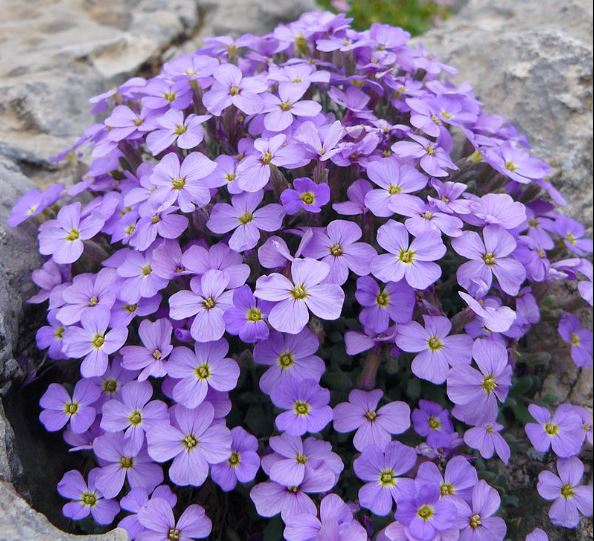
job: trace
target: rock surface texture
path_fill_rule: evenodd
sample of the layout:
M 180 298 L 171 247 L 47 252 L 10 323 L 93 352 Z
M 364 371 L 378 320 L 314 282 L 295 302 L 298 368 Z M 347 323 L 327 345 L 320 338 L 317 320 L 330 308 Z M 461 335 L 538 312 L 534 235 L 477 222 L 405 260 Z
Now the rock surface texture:
M 23 330 L 18 327 L 23 314 L 23 300 L 31 292 L 30 271 L 38 264 L 33 228 L 6 229 L 5 220 L 15 199 L 35 184 L 43 186 L 56 181 L 71 182 L 81 174 L 74 166 L 53 166 L 48 158 L 70 145 L 91 122 L 87 99 L 108 89 L 136 73 L 146 74 L 181 49 L 191 49 L 205 35 L 265 32 L 281 21 L 295 19 L 302 11 L 315 8 L 313 0 L 19 0 L 1 0 L 0 43 L 0 67 L 0 398 L 6 396 L 25 376 L 16 358 Z M 592 4 L 586 0 L 555 1 L 551 0 L 470 0 L 457 15 L 422 38 L 429 49 L 460 69 L 460 78 L 471 81 L 490 110 L 509 116 L 531 139 L 539 155 L 555 167 L 557 184 L 570 199 L 569 212 L 592 225 Z M 20 492 L 32 497 L 17 450 L 27 446 L 27 434 L 16 438 L 0 404 L 0 540 L 64 541 L 74 539 L 113 541 L 127 539 L 124 533 L 116 531 L 100 536 L 75 537 L 60 532 L 16 494 L 11 482 L 15 482 Z M 563 400 L 590 403 L 592 395 L 592 371 L 577 372 L 566 356 L 558 364 L 558 372 L 548 375 L 547 385 Z M 41 449 L 35 459 L 43 467 L 50 456 Z M 46 492 L 54 489 L 46 478 L 36 480 Z M 587 539 L 587 530 L 570 539 Z

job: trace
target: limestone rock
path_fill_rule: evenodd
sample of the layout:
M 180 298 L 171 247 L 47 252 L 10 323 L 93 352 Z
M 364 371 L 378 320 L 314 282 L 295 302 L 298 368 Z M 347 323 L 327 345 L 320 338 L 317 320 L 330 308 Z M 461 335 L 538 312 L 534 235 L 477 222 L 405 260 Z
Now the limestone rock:
M 489 111 L 508 116 L 528 136 L 537 154 L 553 166 L 557 174 L 554 181 L 569 200 L 568 212 L 592 226 L 592 4 L 589 0 L 571 0 L 560 2 L 553 0 L 469 0 L 466 6 L 454 17 L 422 37 L 422 42 L 443 61 L 455 66 L 460 72 L 458 80 L 469 80 Z

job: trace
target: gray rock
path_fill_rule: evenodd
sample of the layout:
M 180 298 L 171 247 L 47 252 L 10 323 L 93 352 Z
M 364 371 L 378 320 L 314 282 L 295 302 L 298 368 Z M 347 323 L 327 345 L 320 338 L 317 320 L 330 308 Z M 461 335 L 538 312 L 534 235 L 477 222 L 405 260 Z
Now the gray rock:
M 454 17 L 422 37 L 423 43 L 441 59 L 460 69 L 459 80 L 469 80 L 489 111 L 505 115 L 512 119 L 523 133 L 528 134 L 537 154 L 553 166 L 556 173 L 555 184 L 560 187 L 570 202 L 568 213 L 583 220 L 591 230 L 592 219 L 592 3 L 588 0 L 571 0 L 560 2 L 553 0 L 469 0 L 466 6 Z

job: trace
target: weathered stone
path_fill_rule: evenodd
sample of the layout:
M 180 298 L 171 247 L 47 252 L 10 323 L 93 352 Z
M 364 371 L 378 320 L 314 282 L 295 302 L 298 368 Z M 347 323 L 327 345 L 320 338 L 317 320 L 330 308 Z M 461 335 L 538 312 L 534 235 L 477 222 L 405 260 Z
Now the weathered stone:
M 443 61 L 448 62 L 460 70 L 459 80 L 469 80 L 489 111 L 508 116 L 528 136 L 537 154 L 553 166 L 557 174 L 555 181 L 570 202 L 568 212 L 586 222 L 591 230 L 592 217 L 592 3 L 588 0 L 571 0 L 560 2 L 553 0 L 469 0 L 468 4 L 454 17 L 422 37 L 423 43 Z

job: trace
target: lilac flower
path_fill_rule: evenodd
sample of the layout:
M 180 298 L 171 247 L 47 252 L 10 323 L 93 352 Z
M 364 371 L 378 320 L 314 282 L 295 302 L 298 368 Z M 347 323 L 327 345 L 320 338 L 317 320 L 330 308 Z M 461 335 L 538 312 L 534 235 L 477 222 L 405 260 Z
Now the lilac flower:
M 550 448 L 559 458 L 567 458 L 578 455 L 581 450 L 584 437 L 582 429 L 582 420 L 579 414 L 571 409 L 559 407 L 552 416 L 548 409 L 531 403 L 528 408 L 530 413 L 537 423 L 527 423 L 525 429 L 532 446 L 539 452 L 547 452 Z
M 269 309 L 268 303 L 259 300 L 255 298 L 249 286 L 245 285 L 234 290 L 233 295 L 233 306 L 226 310 L 224 317 L 227 332 L 232 335 L 239 336 L 242 341 L 246 343 L 255 343 L 267 339 L 269 335 L 269 329 L 266 321 Z
M 56 310 L 50 310 L 47 315 L 47 321 L 50 324 L 39 328 L 35 335 L 37 347 L 41 350 L 48 349 L 48 358 L 56 360 L 63 360 L 68 357 L 62 352 L 62 344 L 65 328 L 58 320 L 56 316 Z
M 46 189 L 44 192 L 34 189 L 27 192 L 16 202 L 7 221 L 8 227 L 15 227 L 21 224 L 30 218 L 39 215 L 46 209 L 55 203 L 60 197 L 64 188 L 63 184 L 55 184 Z
M 508 362 L 507 352 L 504 346 L 492 340 L 486 339 L 480 339 L 475 341 L 472 351 L 473 357 L 478 366 L 478 370 L 466 364 L 457 364 L 451 370 L 447 380 L 447 390 L 448 396 L 456 406 L 453 414 L 468 424 L 479 424 L 492 422 L 496 419 L 498 410 L 497 403 L 505 401 L 511 384 L 511 377 L 512 369 Z
M 236 427 L 231 430 L 232 439 L 231 448 L 231 457 L 225 462 L 211 465 L 211 478 L 216 483 L 226 492 L 234 490 L 238 482 L 243 483 L 248 483 L 254 480 L 260 467 L 260 458 L 258 454 L 258 442 L 256 438 L 240 427 Z
M 340 143 L 346 133 L 340 121 L 320 127 L 317 127 L 312 121 L 307 121 L 299 126 L 295 134 L 295 139 L 301 143 L 306 153 L 309 158 L 318 158 L 322 163 L 330 159 L 341 151 Z
M 192 90 L 190 86 L 187 82 L 182 80 L 174 81 L 170 81 L 163 78 L 153 78 L 144 89 L 145 97 L 142 98 L 142 105 L 149 109 L 164 112 L 169 108 L 176 110 L 184 110 L 192 101 Z
M 571 356 L 573 360 L 578 367 L 591 367 L 593 356 L 593 338 L 592 331 L 582 326 L 577 316 L 565 312 L 559 322 L 558 331 L 563 341 L 571 347 Z
M 367 213 L 367 207 L 365 201 L 367 194 L 372 190 L 372 186 L 367 180 L 359 179 L 351 184 L 347 190 L 348 201 L 340 203 L 333 203 L 332 208 L 341 215 L 351 216 L 355 216 Z
M 300 381 L 287 382 L 287 385 L 276 387 L 271 391 L 271 399 L 276 407 L 285 410 L 276 417 L 276 425 L 278 429 L 294 436 L 300 436 L 306 433 L 316 433 L 321 431 L 333 418 L 332 408 L 328 405 L 330 400 L 330 393 L 313 380 L 304 380 Z
M 111 114 L 105 121 L 105 125 L 109 127 L 108 140 L 116 142 L 127 140 L 135 140 L 141 137 L 152 129 L 152 122 L 146 122 L 149 111 L 141 109 L 140 112 L 136 112 L 124 105 L 118 105 L 113 110 Z
M 401 524 L 405 525 L 414 538 L 423 541 L 433 541 L 439 533 L 448 531 L 454 526 L 457 516 L 456 508 L 453 503 L 441 497 L 439 486 L 432 484 L 421 484 L 416 482 L 416 494 L 411 498 L 403 498 L 399 501 L 395 517 Z
M 197 206 L 202 208 L 210 202 L 210 192 L 203 179 L 212 173 L 216 167 L 215 163 L 199 152 L 193 152 L 186 157 L 181 165 L 176 153 L 170 153 L 163 157 L 154 169 L 150 180 L 157 188 L 151 198 L 159 202 L 162 208 L 166 208 L 174 204 L 178 205 L 182 212 L 193 212 Z
M 259 343 L 255 346 L 253 354 L 255 363 L 270 366 L 260 379 L 260 389 L 268 395 L 273 389 L 286 386 L 291 381 L 300 382 L 306 380 L 312 380 L 318 383 L 325 370 L 325 365 L 322 359 L 314 354 L 319 350 L 319 343 L 317 338 L 309 329 L 305 328 L 300 333 L 293 335 L 272 331 L 268 339 Z
M 340 433 L 348 433 L 356 430 L 353 442 L 356 449 L 362 452 L 370 445 L 375 445 L 383 450 L 390 442 L 392 435 L 405 433 L 410 426 L 410 408 L 405 402 L 391 402 L 378 409 L 379 403 L 383 395 L 382 390 L 375 390 L 368 392 L 353 389 L 349 395 L 349 401 L 337 405 L 334 409 L 334 416 L 333 425 L 335 430 Z
M 368 276 L 363 276 L 357 280 L 356 300 L 364 307 L 359 315 L 362 325 L 378 333 L 385 332 L 390 325 L 390 320 L 399 323 L 406 323 L 411 320 L 416 302 L 416 297 L 414 291 L 404 281 L 388 283 L 385 287 L 381 288 L 374 279 Z
M 419 400 L 419 408 L 412 411 L 412 421 L 415 432 L 426 439 L 428 445 L 435 449 L 448 447 L 451 443 L 454 430 L 448 410 L 443 408 L 437 403 L 425 400 Z
M 145 433 L 157 423 L 168 420 L 167 405 L 159 400 L 150 401 L 153 393 L 152 385 L 145 381 L 130 381 L 123 386 L 121 392 L 121 400 L 115 399 L 110 400 L 104 404 L 102 409 L 101 428 L 108 432 L 114 432 L 124 431 L 124 439 L 130 443 L 129 447 L 132 454 L 139 452 L 145 440 Z
M 213 270 L 207 270 L 201 278 L 195 277 L 190 281 L 191 291 L 179 291 L 170 297 L 170 317 L 175 320 L 179 320 L 195 316 L 190 329 L 193 338 L 199 342 L 207 342 L 219 340 L 225 332 L 225 323 L 223 317 L 224 312 L 231 306 L 233 293 L 227 290 L 229 278 L 225 271 Z
M 403 203 L 412 203 L 416 197 L 409 195 L 423 189 L 427 184 L 428 179 L 409 164 L 401 164 L 399 160 L 388 158 L 377 161 L 371 162 L 367 168 L 367 175 L 380 188 L 369 191 L 365 196 L 365 206 L 375 215 L 379 217 L 389 217 L 399 210 Z
M 107 400 L 121 397 L 121 390 L 125 384 L 137 378 L 138 372 L 124 369 L 121 365 L 121 358 L 117 355 L 109 364 L 105 373 L 99 377 L 91 378 L 102 394 L 101 401 L 103 404 Z
M 391 442 L 383 450 L 375 444 L 368 445 L 354 462 L 354 470 L 358 478 L 367 482 L 359 491 L 359 499 L 361 506 L 372 511 L 375 515 L 386 516 L 391 512 L 394 502 L 398 503 L 401 494 L 413 490 L 414 481 L 400 477 L 416 466 L 417 458 L 415 450 L 398 442 Z
M 275 303 L 269 314 L 269 322 L 276 330 L 293 334 L 298 334 L 306 325 L 309 319 L 309 309 L 315 315 L 324 320 L 337 320 L 340 316 L 345 296 L 343 290 L 337 284 L 322 284 L 332 269 L 326 263 L 307 258 L 293 261 L 291 268 L 291 280 L 280 274 L 276 273 L 258 278 L 254 295 L 258 298 Z
M 278 96 L 271 94 L 264 94 L 263 99 L 264 125 L 266 129 L 272 132 L 282 132 L 289 128 L 294 122 L 296 117 L 315 117 L 320 113 L 322 108 L 320 104 L 311 100 L 302 100 L 308 88 L 302 86 L 284 85 L 280 85 L 278 91 Z
M 62 385 L 51 383 L 39 402 L 42 409 L 39 417 L 41 422 L 48 431 L 58 431 L 68 424 L 73 432 L 79 434 L 86 432 L 95 420 L 97 413 L 93 405 L 99 398 L 100 392 L 91 381 L 83 379 L 76 383 L 71 396 Z
M 138 520 L 138 514 L 142 508 L 144 508 L 149 501 L 149 494 L 147 490 L 143 488 L 136 488 L 131 490 L 125 496 L 121 498 L 120 503 L 121 508 L 130 513 L 118 523 L 118 527 L 125 529 L 130 539 L 135 539 L 145 530 Z M 167 485 L 160 485 L 150 494 L 150 499 L 161 498 L 170 503 L 171 506 L 175 506 L 177 499 L 175 495 Z
M 178 347 L 174 349 L 167 367 L 168 375 L 179 380 L 173 389 L 173 397 L 175 401 L 191 409 L 196 408 L 205 400 L 209 387 L 222 392 L 230 391 L 235 388 L 239 375 L 239 367 L 235 361 L 226 357 L 229 347 L 226 340 L 223 339 L 206 343 L 196 343 L 193 352 L 188 347 Z
M 94 217 L 93 215 L 83 218 L 81 216 L 81 203 L 75 203 L 61 208 L 56 219 L 44 222 L 40 228 L 39 235 L 39 252 L 44 255 L 51 255 L 55 262 L 61 264 L 73 263 L 79 259 L 84 249 L 83 241 L 91 239 L 100 231 L 104 224 L 104 220 L 99 216 Z
M 486 424 L 472 428 L 466 431 L 464 435 L 464 441 L 470 448 L 478 450 L 483 458 L 488 459 L 492 458 L 495 454 L 507 465 L 511 456 L 511 452 L 509 446 L 503 437 L 498 433 L 503 430 L 503 426 L 497 423 L 486 423 Z
M 139 538 L 148 541 L 169 541 L 173 538 L 177 541 L 190 541 L 194 539 L 207 539 L 212 530 L 212 523 L 201 506 L 194 504 L 187 507 L 176 522 L 170 502 L 161 498 L 153 498 L 137 513 L 140 524 L 149 531 Z
M 141 487 L 151 491 L 163 481 L 163 473 L 160 465 L 154 463 L 143 448 L 136 450 L 133 440 L 126 440 L 124 434 L 120 432 L 103 434 L 94 440 L 93 449 L 102 466 L 97 473 L 96 480 L 96 485 L 105 497 L 110 498 L 118 496 L 127 479 L 131 489 Z
M 414 321 L 399 326 L 397 330 L 396 343 L 401 350 L 417 354 L 412 364 L 412 371 L 418 377 L 439 385 L 446 381 L 449 368 L 458 364 L 470 364 L 471 360 L 473 340 L 467 335 L 449 335 L 453 326 L 447 317 L 423 316 L 425 327 Z
M 120 295 L 122 299 L 130 304 L 134 304 L 140 301 L 140 299 L 154 297 L 159 291 L 167 286 L 168 280 L 160 277 L 154 272 L 152 267 L 153 259 L 149 252 L 142 254 L 135 251 L 129 251 L 124 261 L 117 269 L 118 274 L 125 279 L 122 285 Z
M 519 183 L 525 184 L 533 182 L 538 179 L 542 179 L 550 174 L 550 169 L 546 164 L 530 155 L 526 150 L 514 146 L 509 142 L 504 142 L 499 149 L 486 149 L 484 156 L 485 160 L 493 167 L 502 174 Z
M 128 370 L 142 370 L 138 376 L 139 381 L 145 381 L 149 376 L 158 377 L 162 377 L 166 375 L 167 371 L 167 359 L 173 349 L 171 342 L 172 330 L 172 325 L 168 319 L 160 319 L 154 322 L 148 320 L 144 320 L 140 323 L 138 331 L 142 346 L 125 346 L 121 351 L 123 357 L 122 366 Z
M 592 486 L 580 485 L 584 472 L 584 464 L 576 457 L 557 460 L 557 475 L 547 471 L 540 472 L 537 488 L 539 494 L 546 500 L 554 502 L 549 511 L 549 517 L 554 525 L 566 528 L 574 528 L 578 526 L 580 519 L 580 515 L 591 517 L 593 512 Z
M 401 202 L 395 210 L 398 214 L 409 217 L 405 222 L 406 227 L 409 232 L 415 236 L 418 236 L 428 232 L 435 232 L 452 237 L 459 237 L 462 233 L 461 229 L 463 225 L 462 220 L 447 213 L 440 212 L 439 208 L 423 201 L 417 198 L 410 201 Z
M 156 461 L 161 463 L 174 459 L 168 471 L 170 479 L 179 486 L 201 486 L 206 480 L 209 470 L 209 465 L 223 462 L 231 457 L 231 443 L 232 439 L 230 431 L 222 424 L 215 422 L 214 415 L 214 407 L 208 402 L 203 402 L 197 408 L 190 410 L 180 405 L 173 407 L 174 426 L 167 423 L 157 425 L 147 434 L 149 455 Z
M 498 304 L 490 299 L 487 299 L 479 301 L 466 293 L 459 292 L 460 297 L 466 302 L 471 310 L 478 316 L 483 327 L 492 332 L 502 333 L 508 331 L 515 321 L 517 316 L 515 312 L 509 307 Z
M 428 174 L 434 177 L 446 177 L 449 175 L 448 170 L 458 170 L 457 166 L 452 162 L 447 152 L 441 147 L 423 137 L 411 134 L 410 137 L 415 142 L 405 141 L 399 141 L 391 147 L 396 156 L 403 158 L 411 158 L 420 159 L 420 164 L 423 170 Z
M 475 484 L 472 494 L 472 500 L 471 504 L 467 504 L 459 511 L 461 520 L 465 525 L 460 534 L 460 541 L 478 541 L 482 539 L 492 541 L 503 541 L 507 532 L 506 524 L 502 518 L 493 516 L 497 511 L 501 503 L 500 497 L 496 490 L 490 487 L 486 482 L 482 480 Z
M 554 231 L 561 236 L 567 248 L 579 256 L 584 256 L 593 252 L 593 243 L 592 239 L 583 238 L 585 234 L 585 229 L 583 225 L 572 219 L 564 216 L 560 216 L 555 220 Z
M 182 257 L 182 265 L 189 271 L 198 275 L 202 275 L 209 270 L 219 270 L 224 271 L 229 280 L 228 289 L 235 289 L 243 285 L 246 281 L 250 272 L 249 266 L 243 263 L 243 257 L 229 248 L 225 243 L 218 243 L 207 249 L 203 247 L 195 245 L 190 246 L 184 253 Z
M 371 271 L 379 279 L 385 282 L 398 282 L 404 278 L 409 285 L 416 289 L 425 290 L 441 277 L 441 267 L 434 262 L 445 255 L 446 249 L 439 234 L 430 233 L 421 235 L 410 242 L 408 233 L 404 225 L 390 220 L 380 227 L 377 234 L 377 242 L 389 253 L 376 256 L 371 262 Z
M 200 116 L 191 114 L 184 118 L 183 111 L 172 109 L 156 120 L 158 129 L 150 132 L 147 137 L 147 145 L 152 153 L 156 156 L 175 143 L 178 148 L 183 149 L 191 149 L 196 147 L 204 140 L 204 131 L 202 124 L 211 118 L 209 114 Z
M 542 529 L 538 528 L 537 528 L 526 537 L 526 541 L 549 541 L 549 539 L 547 535 Z
M 492 225 L 502 227 L 503 229 L 510 230 L 515 228 L 522 224 L 527 218 L 527 213 L 526 208 L 522 203 L 516 202 L 508 194 L 486 194 L 479 199 L 470 202 L 469 209 L 472 215 L 484 222 L 485 225 Z
M 263 108 L 263 103 L 260 94 L 267 90 L 267 84 L 254 77 L 244 77 L 240 69 L 236 66 L 232 64 L 223 64 L 216 69 L 214 73 L 215 82 L 209 91 L 204 94 L 203 98 L 204 104 L 210 113 L 216 116 L 220 116 L 225 109 L 233 105 L 238 109 L 248 115 L 256 114 L 261 112 Z
M 126 340 L 128 333 L 127 329 L 112 329 L 108 331 L 110 316 L 109 311 L 103 307 L 81 314 L 81 327 L 75 326 L 68 327 L 65 331 L 63 341 L 63 353 L 72 358 L 84 358 L 80 366 L 82 377 L 102 376 L 107 368 L 109 355 L 119 350 Z
M 64 516 L 73 520 L 81 520 L 85 518 L 90 514 L 97 523 L 101 525 L 110 525 L 119 511 L 119 506 L 117 502 L 113 500 L 104 498 L 100 491 L 96 487 L 96 480 L 99 470 L 96 468 L 89 472 L 87 483 L 78 471 L 72 470 L 66 472 L 58 484 L 58 491 L 60 495 L 73 501 L 65 504 L 62 509 Z
M 497 226 L 488 226 L 483 229 L 483 240 L 476 232 L 466 231 L 459 237 L 452 240 L 452 245 L 458 254 L 471 260 L 459 267 L 457 274 L 459 284 L 470 291 L 473 281 L 480 280 L 486 284 L 486 288 L 490 289 L 494 274 L 503 291 L 513 296 L 517 295 L 526 277 L 526 270 L 520 262 L 509 256 L 516 249 L 517 243 L 511 234 Z
M 327 184 L 317 184 L 312 180 L 308 178 L 298 178 L 293 181 L 294 189 L 287 189 L 282 192 L 281 197 L 281 202 L 287 214 L 292 215 L 296 214 L 302 210 L 314 213 L 320 213 L 323 206 L 329 202 L 330 198 L 330 190 Z
M 207 225 L 210 230 L 217 234 L 224 234 L 234 231 L 229 241 L 229 247 L 238 252 L 249 250 L 256 246 L 260 238 L 260 230 L 271 232 L 275 231 L 281 226 L 284 215 L 283 207 L 273 203 L 257 209 L 263 200 L 264 194 L 261 190 L 257 192 L 240 194 L 232 197 L 231 205 L 223 203 L 216 204 L 212 210 Z
M 340 541 L 368 541 L 366 530 L 353 518 L 353 513 L 347 504 L 339 497 L 334 494 L 330 494 L 321 500 L 319 515 L 305 514 L 288 515 L 284 532 L 284 538 L 288 541 L 314 541 L 325 538 Z

